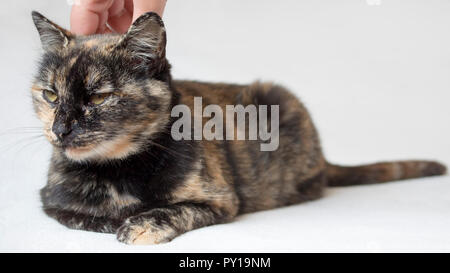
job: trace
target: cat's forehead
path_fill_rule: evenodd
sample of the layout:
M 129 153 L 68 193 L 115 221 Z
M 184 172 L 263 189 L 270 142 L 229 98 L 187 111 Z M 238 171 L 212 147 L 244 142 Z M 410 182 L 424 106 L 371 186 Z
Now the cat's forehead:
M 82 36 L 78 36 L 70 42 L 67 48 L 67 52 L 74 51 L 106 51 L 106 53 L 117 45 L 122 37 L 123 35 L 111 34 L 109 35 L 98 35 Z
M 97 85 L 103 83 L 110 78 L 112 70 L 117 64 L 117 57 L 121 54 L 114 49 L 121 37 L 120 35 L 95 35 L 91 36 L 80 36 L 73 40 L 63 49 L 57 52 L 51 52 L 45 55 L 42 64 L 39 78 L 41 82 L 52 85 L 57 89 L 62 91 L 75 83 L 81 83 L 86 86 Z
M 127 56 L 122 56 L 124 51 L 115 50 L 122 36 L 120 35 L 112 35 L 102 35 L 78 36 L 70 41 L 68 44 L 59 50 L 47 52 L 44 55 L 44 64 L 50 68 L 56 69 L 60 71 L 75 66 L 83 68 L 87 68 L 89 65 L 94 66 L 93 69 L 98 68 L 108 62 L 104 62 L 112 57 L 116 60 Z

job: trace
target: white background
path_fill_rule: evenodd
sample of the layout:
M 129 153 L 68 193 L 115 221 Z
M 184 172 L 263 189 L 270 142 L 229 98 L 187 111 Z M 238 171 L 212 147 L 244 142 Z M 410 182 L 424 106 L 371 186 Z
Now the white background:
M 258 79 L 275 81 L 288 87 L 302 99 L 310 110 L 322 137 L 323 148 L 330 161 L 345 164 L 365 163 L 380 160 L 417 158 L 438 159 L 450 166 L 450 0 L 405 1 L 381 0 L 381 5 L 369 5 L 366 0 L 336 1 L 257 0 L 227 1 L 169 0 L 164 17 L 168 33 L 168 57 L 172 64 L 174 78 L 247 83 Z M 40 51 L 39 39 L 31 20 L 30 11 L 36 10 L 68 28 L 70 8 L 64 0 L 14 1 L 5 2 L 0 12 L 0 132 L 0 251 L 204 251 L 208 252 L 235 251 L 450 251 L 450 180 L 448 176 L 377 185 L 329 189 L 324 199 L 295 206 L 241 216 L 233 223 L 205 228 L 190 232 L 165 245 L 136 247 L 119 244 L 113 235 L 70 230 L 44 215 L 40 208 L 38 190 L 45 185 L 50 146 L 44 139 L 32 139 L 38 130 L 12 128 L 40 126 L 32 111 L 29 88 Z

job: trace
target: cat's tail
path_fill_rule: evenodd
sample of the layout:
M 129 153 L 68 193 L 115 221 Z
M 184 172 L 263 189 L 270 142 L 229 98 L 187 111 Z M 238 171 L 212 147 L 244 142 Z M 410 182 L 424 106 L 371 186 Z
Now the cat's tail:
M 346 186 L 380 183 L 391 181 L 400 180 L 423 177 L 441 175 L 445 174 L 447 170 L 445 165 L 434 161 L 404 161 L 382 162 L 372 164 L 356 166 L 340 166 L 327 163 L 327 174 L 328 186 Z

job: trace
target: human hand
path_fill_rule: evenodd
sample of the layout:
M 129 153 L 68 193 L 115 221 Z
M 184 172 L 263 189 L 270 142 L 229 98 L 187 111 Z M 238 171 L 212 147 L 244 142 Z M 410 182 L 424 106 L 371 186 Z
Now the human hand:
M 166 0 L 77 0 L 72 7 L 70 20 L 71 24 L 71 32 L 80 35 L 86 35 L 113 32 L 122 33 L 126 32 L 134 20 L 144 13 L 152 11 L 162 16 L 166 4 Z

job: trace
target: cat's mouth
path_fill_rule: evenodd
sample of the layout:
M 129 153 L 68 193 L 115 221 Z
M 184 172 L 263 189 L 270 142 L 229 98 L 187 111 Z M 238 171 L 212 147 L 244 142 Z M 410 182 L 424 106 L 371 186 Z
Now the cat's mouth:
M 95 143 L 80 145 L 64 145 L 62 148 L 64 152 L 67 157 L 77 161 L 81 160 L 92 159 L 102 160 L 107 159 L 119 159 L 127 157 L 129 154 L 137 152 L 139 149 L 139 145 L 133 142 L 131 135 L 123 135 L 110 140 L 99 142 L 101 143 Z

